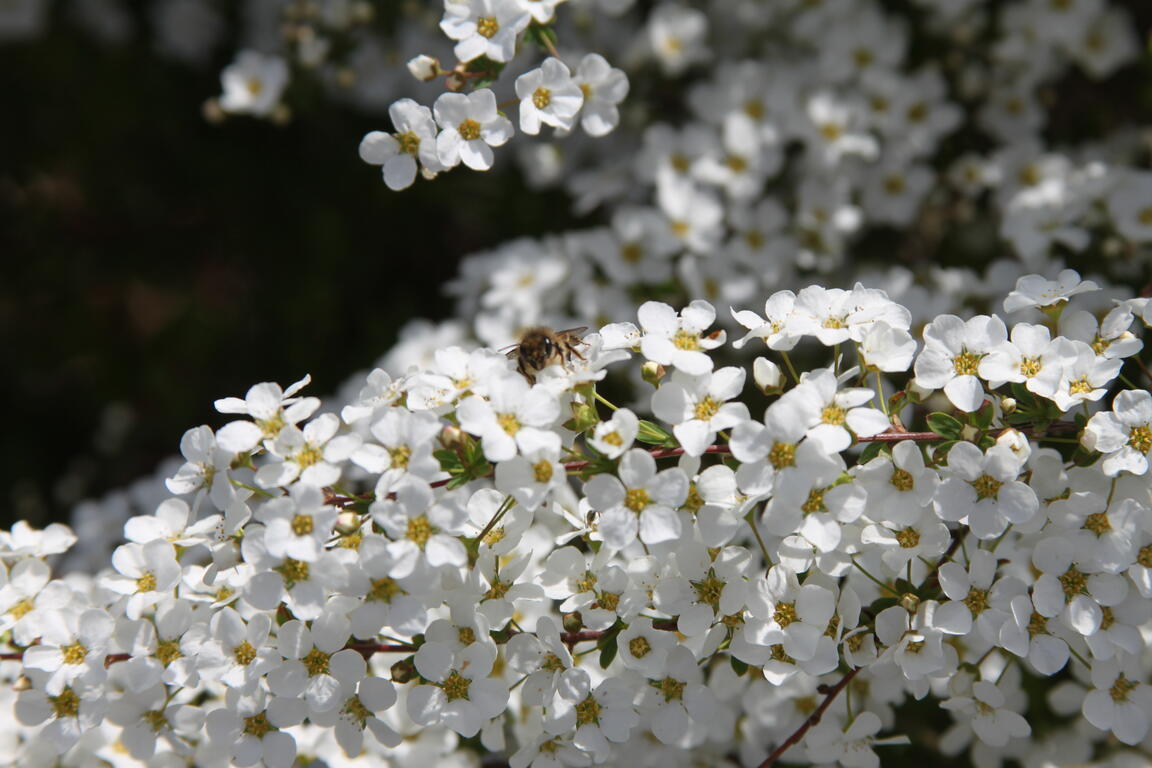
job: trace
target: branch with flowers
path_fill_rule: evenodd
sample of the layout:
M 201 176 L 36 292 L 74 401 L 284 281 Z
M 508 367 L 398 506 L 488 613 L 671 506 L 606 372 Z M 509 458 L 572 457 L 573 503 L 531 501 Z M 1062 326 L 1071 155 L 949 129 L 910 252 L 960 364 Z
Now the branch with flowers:
M 507 356 L 488 350 L 450 350 L 438 366 L 393 379 L 379 370 L 338 414 L 294 385 L 256 384 L 245 397 L 217 400 L 217 410 L 238 417 L 217 430 L 195 428 L 181 441 L 187 462 L 168 482 L 175 495 L 151 515 L 130 519 L 109 571 L 82 588 L 50 577 L 43 557 L 72 543 L 61 530 L 10 536 L 3 616 L 21 681 L 15 716 L 69 748 L 91 722 L 112 722 L 141 757 L 160 739 L 205 761 L 258 753 L 269 764 L 308 729 L 332 727 L 350 757 L 372 737 L 384 751 L 398 743 L 401 721 L 471 737 L 516 765 L 562 747 L 590 755 L 623 752 L 638 738 L 721 757 L 734 747 L 709 727 L 752 692 L 782 702 L 823 695 L 807 714 L 782 718 L 775 730 L 743 734 L 764 765 L 801 746 L 812 760 L 907 742 L 901 735 L 882 737 L 875 686 L 892 679 L 903 696 L 933 695 L 990 742 L 1026 737 L 1029 724 L 1008 702 L 1022 675 L 1053 676 L 1072 660 L 1116 706 L 1139 702 L 1146 683 L 1124 654 L 1126 616 L 1144 601 L 1133 581 L 1152 542 L 1141 543 L 1152 395 L 1126 389 L 1088 419 L 1076 410 L 1113 392 L 1123 360 L 1096 362 L 1110 377 L 1083 380 L 1082 343 L 1056 335 L 1034 365 L 1019 363 L 1023 341 L 1043 326 L 941 316 L 924 327 L 922 347 L 910 337 L 907 311 L 876 289 L 831 290 L 815 287 L 768 297 L 765 319 L 745 309 L 732 314 L 748 333 L 729 345 L 710 304 L 643 304 L 633 322 L 613 323 L 585 337 L 581 357 L 545 368 L 530 384 Z M 816 362 L 791 379 L 741 350 L 752 341 L 796 361 Z M 630 372 L 641 382 L 629 408 L 601 393 Z M 1090 694 L 1083 714 L 1096 724 L 1105 716 Z M 888 378 L 889 399 L 863 383 Z M 1122 303 L 1133 325 L 1145 302 Z M 1113 734 L 1128 740 L 1127 720 L 1116 720 Z M 518 734 L 514 746 L 497 736 L 509 726 Z

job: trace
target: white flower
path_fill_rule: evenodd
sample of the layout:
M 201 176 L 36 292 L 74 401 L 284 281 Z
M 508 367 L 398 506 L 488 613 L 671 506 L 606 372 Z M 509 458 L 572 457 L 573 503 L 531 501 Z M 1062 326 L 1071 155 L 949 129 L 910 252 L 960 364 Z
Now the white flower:
M 315 418 L 300 429 L 290 424 L 283 427 L 273 439 L 265 441 L 265 447 L 273 458 L 257 470 L 255 480 L 262 487 L 286 487 L 296 481 L 319 487 L 331 486 L 338 481 L 341 473 L 340 465 L 360 446 L 361 437 L 354 434 L 338 435 L 340 420 L 336 414 L 326 413 Z
M 266 525 L 264 540 L 269 553 L 276 557 L 287 557 L 306 562 L 315 562 L 330 537 L 338 515 L 338 509 L 324 505 L 324 493 L 316 486 L 300 483 L 292 486 L 289 492 L 291 496 L 275 498 L 261 506 L 256 517 Z
M 669 2 L 661 2 L 648 16 L 647 33 L 650 48 L 667 75 L 678 75 L 693 63 L 705 59 L 708 54 L 706 39 L 708 24 L 707 16 L 701 11 Z
M 241 766 L 253 765 L 261 761 L 268 768 L 289 768 L 296 759 L 297 747 L 294 736 L 280 729 L 299 724 L 307 711 L 302 700 L 279 697 L 270 698 L 262 691 L 258 690 L 248 695 L 239 695 L 235 689 L 227 691 L 226 705 L 209 712 L 204 723 L 211 749 L 217 750 L 225 760 L 230 757 L 232 762 Z
M 508 688 L 501 680 L 488 676 L 491 669 L 491 659 L 487 665 L 480 663 L 480 657 L 471 657 L 457 666 L 451 649 L 438 642 L 428 642 L 421 646 L 414 659 L 417 670 L 428 683 L 414 686 L 408 695 L 407 710 L 413 721 L 424 726 L 442 724 L 465 737 L 476 735 L 486 721 L 503 713 L 508 701 Z
M 495 96 L 490 89 L 480 89 L 469 94 L 445 93 L 438 97 L 433 107 L 435 118 L 442 130 L 437 137 L 436 144 L 439 160 L 447 169 L 462 163 L 473 170 L 488 170 L 493 163 L 492 147 L 501 146 L 511 138 L 513 131 L 511 121 L 498 113 Z
M 761 338 L 770 349 L 784 351 L 792 350 L 803 335 L 793 324 L 793 311 L 797 296 L 791 291 L 784 290 L 774 293 L 766 301 L 764 318 L 749 310 L 730 310 L 735 320 L 749 330 L 748 334 L 733 343 L 734 348 L 742 348 L 751 338 Z
M 679 313 L 667 304 L 654 301 L 645 302 L 638 310 L 638 317 L 643 333 L 640 342 L 641 351 L 647 359 L 662 365 L 670 365 L 690 375 L 704 374 L 712 370 L 713 364 L 711 357 L 705 353 L 723 344 L 727 335 L 722 329 L 705 334 L 705 330 L 715 321 L 715 311 L 711 304 L 702 300 L 694 300 Z
M 515 90 L 520 102 L 520 130 L 529 135 L 539 134 L 541 123 L 563 130 L 571 129 L 584 101 L 583 91 L 578 83 L 573 79 L 567 66 L 559 59 L 548 57 L 538 68 L 519 76 L 515 82 Z
M 505 375 L 493 381 L 489 391 L 489 400 L 474 395 L 462 401 L 457 410 L 461 428 L 481 438 L 485 458 L 495 462 L 506 461 L 519 452 L 525 453 L 548 449 L 559 452 L 560 436 L 549 429 L 561 414 L 557 397 L 544 385 L 529 385 L 520 375 Z
M 277 56 L 268 56 L 252 51 L 241 51 L 233 63 L 223 70 L 221 77 L 223 93 L 219 101 L 220 107 L 226 112 L 264 116 L 269 116 L 278 105 L 289 80 L 289 70 L 285 60 Z
M 359 151 L 361 159 L 370 164 L 382 166 L 383 179 L 391 190 L 401 190 L 410 186 L 415 179 L 418 168 L 417 160 L 427 173 L 434 174 L 445 169 L 437 153 L 437 128 L 430 109 L 408 98 L 395 101 L 388 109 L 395 132 L 391 134 L 378 131 L 373 131 L 365 135 L 360 144 Z
M 1114 477 L 1125 471 L 1138 475 L 1146 475 L 1149 465 L 1148 455 L 1152 450 L 1152 395 L 1146 390 L 1126 390 L 1119 393 L 1113 402 L 1113 410 L 1095 414 L 1088 422 L 1081 439 L 1086 448 L 1106 454 L 1101 466 L 1105 474 Z
M 439 25 L 449 38 L 458 41 L 454 49 L 455 56 L 462 62 L 469 62 L 483 55 L 495 62 L 509 62 L 513 56 L 518 35 L 533 19 L 518 0 L 447 0 L 445 4 L 445 14 Z
M 1107 392 L 1106 386 L 1118 375 L 1124 361 L 1118 358 L 1109 359 L 1097 356 L 1091 346 L 1083 342 L 1063 340 L 1063 348 L 1064 365 L 1056 391 L 1052 396 L 1058 407 L 1066 412 L 1078 404 L 1087 401 L 1099 401 Z
M 855 473 L 857 482 L 867 491 L 870 519 L 897 527 L 915 520 L 918 516 L 918 510 L 930 504 L 935 494 L 939 479 L 936 470 L 926 467 L 920 447 L 915 441 L 905 440 L 893 445 L 890 457 L 883 453 L 865 464 L 858 466 Z
M 688 456 L 701 456 L 716 437 L 718 431 L 730 428 L 750 418 L 747 407 L 743 402 L 726 402 L 739 396 L 745 381 L 745 369 L 736 367 L 726 367 L 715 371 L 691 377 L 676 370 L 671 380 L 661 386 L 652 396 L 652 412 L 658 418 L 673 425 L 673 432 Z
M 1115 661 L 1098 661 L 1093 663 L 1091 676 L 1094 689 L 1085 697 L 1082 707 L 1083 716 L 1096 728 L 1110 731 L 1122 743 L 1133 745 L 1139 744 L 1147 734 L 1152 706 L 1152 689 L 1140 679 L 1143 675 L 1135 667 L 1122 669 L 1120 664 Z
M 609 134 L 619 123 L 619 111 L 617 106 L 627 96 L 629 89 L 629 80 L 622 70 L 610 66 L 606 59 L 598 53 L 588 53 L 581 59 L 573 78 L 583 92 L 584 102 L 581 117 L 581 127 L 589 136 L 599 137 Z M 529 0 L 530 5 L 542 4 Z
M 180 495 L 197 491 L 197 502 L 202 495 L 208 495 L 218 510 L 227 509 L 235 494 L 229 472 L 233 455 L 219 446 L 213 431 L 206 425 L 185 431 L 180 443 L 181 453 L 187 461 L 174 475 L 166 480 L 166 486 L 172 493 Z
M 875 746 L 910 744 L 908 736 L 876 737 L 882 726 L 879 716 L 869 711 L 860 713 L 847 728 L 842 729 L 831 723 L 819 723 L 807 733 L 804 743 L 808 760 L 823 764 L 838 763 L 848 768 L 878 768 L 880 760 L 871 749 Z
M 112 576 L 105 579 L 105 584 L 114 591 L 128 596 L 124 613 L 131 619 L 138 619 L 143 611 L 152 606 L 174 587 L 181 579 L 181 565 L 177 562 L 175 549 L 171 543 L 163 540 L 154 540 L 142 545 L 133 542 L 120 546 L 113 552 L 112 563 L 121 576 Z
M 804 374 L 797 387 L 785 394 L 780 401 L 795 411 L 793 418 L 802 422 L 807 428 L 806 436 L 826 452 L 833 453 L 846 449 L 856 437 L 869 437 L 885 431 L 891 426 L 888 417 L 880 410 L 863 406 L 876 396 L 870 388 L 838 388 L 837 378 L 831 369 L 824 368 Z
M 1024 383 L 1028 390 L 1044 397 L 1052 398 L 1058 387 L 1068 349 L 1067 343 L 1052 340 L 1048 328 L 1044 326 L 1019 323 L 1012 328 L 1011 339 L 993 348 L 979 363 L 978 372 L 981 377 L 988 380 L 991 387 L 995 388 L 1006 382 Z
M 1003 302 L 1005 312 L 1014 312 L 1026 308 L 1051 306 L 1061 302 L 1066 302 L 1071 296 L 1100 289 L 1092 280 L 1081 280 L 1079 273 L 1070 269 L 1062 270 L 1056 280 L 1050 280 L 1035 274 L 1023 276 L 1016 282 L 1016 287 Z
M 966 321 L 953 315 L 941 315 L 924 328 L 925 347 L 915 361 L 914 369 L 917 384 L 927 389 L 943 389 L 951 402 L 960 410 L 969 412 L 977 410 L 984 400 L 984 390 L 977 376 L 981 359 L 996 347 L 1007 340 L 1007 330 L 999 317 L 979 315 Z
M 679 538 L 682 528 L 676 509 L 685 501 L 688 489 L 688 480 L 683 471 L 674 467 L 657 473 L 655 459 L 643 449 L 632 449 L 625 453 L 620 461 L 619 478 L 611 475 L 595 475 L 585 486 L 585 493 L 594 509 L 600 511 L 599 528 L 607 546 L 618 550 L 626 547 L 638 537 L 648 545 Z
M 1027 720 L 1017 712 L 1007 708 L 1005 694 L 996 684 L 982 680 L 972 684 L 970 696 L 956 695 L 941 702 L 941 708 L 962 713 L 971 718 L 970 724 L 973 730 L 982 742 L 993 747 L 1004 747 L 1011 738 L 1025 738 L 1031 734 L 1031 728 Z
M 274 438 L 287 425 L 293 425 L 311 416 L 320 407 L 320 399 L 313 397 L 301 398 L 293 396 L 311 381 L 310 376 L 306 376 L 283 391 L 277 383 L 268 382 L 257 384 L 249 389 L 244 399 L 232 397 L 217 400 L 214 404 L 218 412 L 230 414 L 245 414 L 251 416 L 255 422 L 233 421 L 221 428 L 216 435 L 218 446 L 235 454 L 253 450 L 264 438 Z
M 624 408 L 615 411 L 610 419 L 598 423 L 593 430 L 592 434 L 587 438 L 589 445 L 607 458 L 614 459 L 620 456 L 631 447 L 638 433 L 639 421 L 633 412 Z
M 1028 522 L 1039 509 L 1039 502 L 1032 488 L 1018 480 L 1022 462 L 1006 448 L 995 445 L 985 453 L 972 443 L 958 441 L 948 453 L 948 463 L 933 502 L 937 513 L 943 520 L 966 522 L 978 539 L 990 539 L 1000 535 L 1011 524 Z

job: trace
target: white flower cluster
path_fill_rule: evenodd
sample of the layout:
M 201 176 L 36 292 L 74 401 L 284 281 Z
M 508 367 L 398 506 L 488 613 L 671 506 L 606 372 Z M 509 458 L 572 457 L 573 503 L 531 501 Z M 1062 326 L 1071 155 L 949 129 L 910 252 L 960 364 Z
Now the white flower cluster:
M 410 72 L 424 82 L 445 75 L 449 91 L 438 95 L 431 110 L 409 98 L 397 100 L 388 110 L 395 132 L 373 131 L 366 135 L 359 146 L 362 160 L 382 167 L 384 181 L 393 191 L 407 188 L 414 182 L 418 169 L 427 179 L 462 163 L 470 169 L 484 171 L 493 167 L 493 147 L 503 146 L 513 135 L 512 123 L 500 112 L 494 91 L 478 84 L 492 84 L 516 55 L 519 44 L 529 37 L 551 54 L 540 66 L 515 78 L 521 132 L 537 136 L 544 124 L 565 135 L 579 123 L 589 136 L 604 136 L 619 124 L 618 106 L 628 92 L 628 78 L 598 53 L 586 53 L 573 72 L 556 51 L 553 23 L 558 0 L 446 0 L 441 30 L 456 43 L 453 54 L 460 60 L 452 70 L 444 70 L 437 59 L 423 54 L 409 61 Z M 459 92 L 471 86 L 469 94 Z
M 1152 607 L 1152 396 L 1142 388 L 1117 390 L 1122 362 L 1143 349 L 1134 329 L 1148 327 L 1147 299 L 1119 300 L 1094 344 L 1063 335 L 1094 286 L 1068 271 L 1055 281 L 1026 276 L 1007 300 L 1014 309 L 1050 307 L 1042 323 L 940 315 L 913 338 L 910 310 L 873 288 L 783 290 L 768 297 L 764 313 L 732 311 L 748 334 L 730 344 L 706 300 L 677 309 L 656 301 L 584 338 L 578 354 L 526 377 L 509 356 L 487 349 L 442 348 L 431 366 L 394 378 L 376 369 L 338 414 L 293 386 L 264 383 L 215 404 L 233 422 L 190 430 L 180 445 L 186 461 L 167 482 L 173 496 L 127 523 L 108 570 L 53 580 L 46 561 L 76 540 L 63 525 L 36 532 L 21 524 L 0 538 L 0 630 L 9 647 L 0 670 L 12 683 L 0 727 L 18 765 L 77 764 L 291 766 L 298 757 L 331 765 L 441 765 L 474 751 L 505 755 L 511 766 L 582 766 L 594 764 L 761 764 L 795 743 L 813 762 L 877 765 L 876 747 L 907 742 L 895 709 L 910 699 L 936 698 L 954 722 L 937 747 L 945 753 L 1026 760 L 1063 743 L 1064 733 L 1031 740 L 1025 680 L 1060 676 L 1050 706 L 1084 715 L 1068 728 L 1085 748 L 1149 744 Z M 643 378 L 634 408 L 616 407 L 601 390 L 630 371 Z M 762 341 L 767 355 L 750 362 L 736 350 Z M 803 353 L 815 363 L 801 374 L 794 365 Z M 886 398 L 882 382 L 904 382 Z

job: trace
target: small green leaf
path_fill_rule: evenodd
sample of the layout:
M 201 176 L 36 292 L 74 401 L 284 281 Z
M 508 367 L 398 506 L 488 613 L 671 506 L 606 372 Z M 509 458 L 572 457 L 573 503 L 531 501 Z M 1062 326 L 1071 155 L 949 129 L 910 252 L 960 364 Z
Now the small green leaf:
M 884 447 L 883 441 L 874 441 L 869 443 L 868 443 L 861 453 L 859 460 L 859 464 L 863 464 L 875 458 L 880 454 Z
M 1095 451 L 1090 451 L 1078 445 L 1072 454 L 1071 461 L 1081 467 L 1087 467 L 1092 465 L 1102 457 L 1102 453 Z
M 963 424 L 955 418 L 943 412 L 934 412 L 927 417 L 927 423 L 930 430 L 943 437 L 953 440 L 959 439 L 963 429 Z
M 640 420 L 638 432 L 636 439 L 641 442 L 666 447 L 676 447 L 678 444 L 674 436 L 669 432 L 659 425 L 653 422 L 645 420 Z
M 618 651 L 617 636 L 618 632 L 613 632 L 601 638 L 600 645 L 599 663 L 602 669 L 607 669 L 614 659 Z
M 741 677 L 748 671 L 749 665 L 733 656 L 729 657 L 731 666 L 736 675 Z

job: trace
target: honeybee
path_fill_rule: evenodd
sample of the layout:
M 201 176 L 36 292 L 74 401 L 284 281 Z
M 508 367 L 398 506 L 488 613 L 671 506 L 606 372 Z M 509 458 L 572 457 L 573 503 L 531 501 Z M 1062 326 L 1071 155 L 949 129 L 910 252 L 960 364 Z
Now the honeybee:
M 588 327 L 580 327 L 558 331 L 544 326 L 535 326 L 524 331 L 518 344 L 512 347 L 507 353 L 507 358 L 517 360 L 517 369 L 531 385 L 535 383 L 535 375 L 550 365 L 570 362 L 574 357 L 582 360 L 586 359 L 576 350 L 577 346 L 583 345 L 582 336 Z

